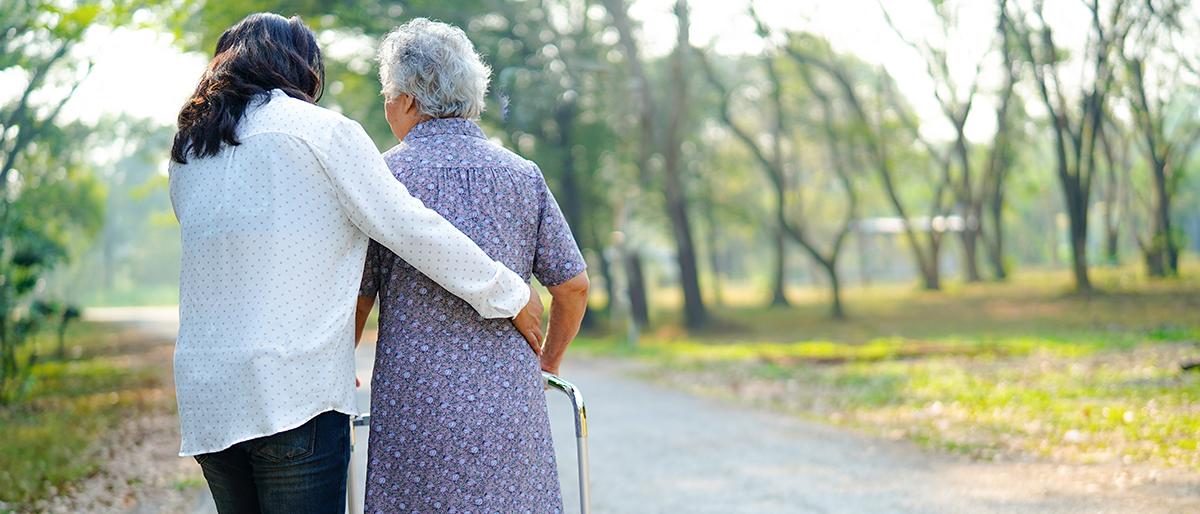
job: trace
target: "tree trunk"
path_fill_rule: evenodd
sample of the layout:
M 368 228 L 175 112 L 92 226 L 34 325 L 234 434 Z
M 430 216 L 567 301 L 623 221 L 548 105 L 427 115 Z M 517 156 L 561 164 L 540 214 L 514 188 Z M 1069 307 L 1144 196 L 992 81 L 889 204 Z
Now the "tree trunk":
M 1162 256 L 1163 253 L 1154 248 L 1153 241 L 1143 252 L 1143 258 L 1146 268 L 1148 277 L 1163 277 L 1165 273 Z
M 836 268 L 836 264 L 831 262 L 822 262 L 822 266 L 829 281 L 829 285 L 831 298 L 830 313 L 831 317 L 838 320 L 842 320 L 846 317 L 842 301 L 840 280 Z
M 1116 165 L 1110 154 L 1108 158 L 1103 219 L 1105 234 L 1105 261 L 1111 266 L 1116 266 L 1120 263 L 1119 254 L 1119 227 L 1117 215 L 1118 203 L 1116 172 Z M 1108 152 L 1106 143 L 1106 154 Z
M 786 251 L 786 242 L 784 230 L 778 227 L 774 232 L 772 239 L 773 258 L 771 280 L 771 289 L 772 291 L 770 303 L 770 307 L 785 307 L 790 304 L 786 296 L 786 272 L 787 268 Z
M 634 80 L 635 89 L 634 93 L 640 105 L 636 106 L 640 131 L 638 159 L 639 169 L 644 177 L 650 172 L 654 141 L 662 141 L 666 207 L 676 245 L 676 257 L 684 300 L 685 325 L 690 329 L 700 328 L 707 324 L 708 313 L 704 305 L 699 282 L 695 251 L 682 176 L 684 169 L 680 154 L 682 141 L 680 131 L 685 124 L 688 102 L 685 58 L 690 49 L 688 38 L 690 25 L 686 0 L 678 0 L 675 9 L 678 22 L 677 44 L 671 58 L 671 77 L 674 88 L 670 96 L 672 102 L 664 138 L 655 137 L 657 104 L 649 89 L 649 82 L 638 53 L 638 46 L 624 0 L 604 0 L 605 7 L 613 19 L 629 71 Z
M 928 260 L 923 260 L 918 262 L 922 280 L 922 288 L 928 291 L 936 291 L 940 290 L 940 250 L 941 248 L 940 241 L 931 233 L 930 240 Z M 912 245 L 919 245 L 919 241 L 913 241 Z
M 1072 252 L 1072 268 L 1077 290 L 1086 293 L 1091 291 L 1092 287 L 1090 282 L 1087 258 L 1087 206 L 1085 204 L 1069 210 L 1075 214 L 1069 215 L 1070 241 Z
M 1088 293 L 1092 291 L 1087 260 L 1087 250 L 1089 191 L 1079 174 L 1084 166 L 1076 156 L 1076 173 L 1067 172 L 1067 159 L 1060 154 L 1059 165 L 1059 181 L 1065 202 L 1069 231 L 1069 242 L 1071 249 L 1071 264 L 1077 292 Z M 1064 141 L 1068 128 L 1061 127 L 1056 130 L 1059 149 L 1064 148 Z
M 707 322 L 707 311 L 704 305 L 699 282 L 695 246 L 691 234 L 691 224 L 681 189 L 682 185 L 678 183 L 679 176 L 672 180 L 668 175 L 668 209 L 673 229 L 676 249 L 676 259 L 679 269 L 679 277 L 683 291 L 685 324 L 689 329 L 702 328 Z
M 963 228 L 960 234 L 963 253 L 963 269 L 966 281 L 973 283 L 982 281 L 978 263 L 977 249 L 980 231 L 978 209 L 978 199 L 971 179 L 972 173 L 965 131 L 965 116 L 960 120 L 953 120 L 957 133 L 955 147 L 960 167 L 961 177 L 957 192 L 959 203 L 962 207 Z M 967 102 L 965 109 L 969 111 L 971 104 Z
M 973 222 L 966 218 L 964 228 L 959 234 L 963 252 L 964 264 L 964 277 L 967 282 L 978 282 L 982 281 L 978 265 L 978 244 L 980 233 L 977 227 L 975 229 L 969 226 Z
M 1177 250 L 1173 241 L 1170 214 L 1170 202 L 1166 174 L 1166 163 L 1152 156 L 1153 195 L 1154 193 L 1152 220 L 1152 237 L 1147 256 L 1148 270 L 1149 275 L 1153 277 L 1164 277 L 1177 274 Z
M 576 113 L 576 106 L 574 102 L 567 102 L 559 105 L 555 111 L 555 120 L 558 130 L 558 145 L 561 153 L 560 170 L 560 192 L 563 197 L 560 203 L 565 217 L 575 236 L 576 244 L 582 247 L 582 240 L 580 236 L 584 224 L 582 209 L 585 204 L 580 190 L 575 157 L 573 150 L 575 145 L 574 136 L 574 121 Z
M 1007 267 L 1004 258 L 1004 248 L 1003 241 L 1004 237 L 1003 224 L 1003 193 L 1002 184 L 995 184 L 992 193 L 992 198 L 989 202 L 988 214 L 991 221 L 991 231 L 984 231 L 984 238 L 987 243 L 987 247 L 989 260 L 995 280 L 1000 281 L 1006 280 L 1008 276 Z
M 1172 276 L 1177 276 L 1179 273 L 1179 265 L 1180 251 L 1178 245 L 1174 242 L 1173 233 L 1169 232 L 1171 236 L 1169 240 L 1167 252 L 1167 265 L 1171 272 Z
M 1119 235 L 1119 226 L 1115 223 L 1110 223 L 1106 222 L 1105 237 L 1105 260 L 1109 266 L 1115 267 L 1120 264 Z
M 640 253 L 635 250 L 631 250 L 626 255 L 626 273 L 627 277 L 630 312 L 631 316 L 638 325 L 644 327 L 649 325 L 649 315 L 648 300 L 641 260 Z
M 1171 145 L 1168 139 L 1161 104 L 1156 113 L 1149 98 L 1145 81 L 1144 58 L 1130 58 L 1122 53 L 1131 76 L 1130 82 L 1135 93 L 1131 100 L 1136 122 L 1145 140 L 1145 152 L 1152 174 L 1152 187 L 1151 240 L 1147 248 L 1146 256 L 1149 275 L 1156 277 L 1174 276 L 1178 274 L 1178 246 L 1172 229 L 1170 208 L 1172 192 L 1169 183 L 1167 166 L 1172 159 Z
M 713 209 L 705 209 L 706 224 L 708 231 L 708 241 L 706 245 L 708 252 L 709 265 L 711 270 L 711 288 L 713 295 L 713 300 L 718 307 L 724 306 L 724 298 L 722 284 L 722 269 L 720 255 L 720 236 Z
M 599 265 L 599 269 L 604 285 L 607 301 L 605 309 L 608 313 L 612 313 L 614 303 L 617 297 L 617 291 L 612 268 L 612 264 L 603 248 L 596 252 Z M 588 312 L 593 312 L 590 308 Z
M 671 61 L 671 73 L 674 89 L 671 94 L 672 101 L 666 136 L 664 156 L 667 209 L 674 233 L 677 260 L 684 299 L 685 326 L 690 329 L 704 328 L 708 321 L 708 314 L 704 303 L 700 286 L 695 247 L 682 175 L 685 169 L 681 154 L 682 137 L 681 132 L 686 123 L 689 102 L 686 58 L 690 50 L 689 33 L 690 24 L 687 0 L 678 0 L 675 8 L 678 25 L 677 43 Z

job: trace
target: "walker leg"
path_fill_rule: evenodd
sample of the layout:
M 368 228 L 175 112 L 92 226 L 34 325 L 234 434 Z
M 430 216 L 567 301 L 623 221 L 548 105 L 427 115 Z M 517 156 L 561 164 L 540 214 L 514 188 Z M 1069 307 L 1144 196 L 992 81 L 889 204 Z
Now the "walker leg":
M 347 479 L 347 514 L 360 514 L 366 507 L 358 505 L 357 500 L 358 481 L 356 477 L 354 457 L 354 449 L 356 441 L 356 429 L 359 427 L 369 427 L 370 419 L 370 413 L 351 418 L 350 433 L 350 461 L 348 466 Z
M 347 514 L 356 514 L 360 511 L 356 509 L 356 488 L 357 484 L 356 479 L 354 456 L 355 436 L 355 424 L 351 419 L 350 430 L 350 455 L 348 467 L 347 482 L 347 498 Z
M 578 475 L 579 479 L 580 495 L 580 506 L 582 514 L 590 514 L 590 482 L 587 438 L 584 436 L 578 436 L 577 441 Z
M 549 387 L 564 393 L 572 401 L 577 440 L 577 457 L 580 494 L 580 509 L 582 514 L 590 514 L 590 485 L 588 451 L 587 438 L 588 434 L 586 406 L 581 391 L 574 385 L 553 374 L 543 372 L 544 383 Z

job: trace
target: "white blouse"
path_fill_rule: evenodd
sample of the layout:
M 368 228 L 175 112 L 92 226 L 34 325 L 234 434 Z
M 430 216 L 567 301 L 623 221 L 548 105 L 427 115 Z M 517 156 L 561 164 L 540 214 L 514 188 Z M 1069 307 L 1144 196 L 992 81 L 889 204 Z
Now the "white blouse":
M 469 302 L 484 318 L 514 317 L 529 299 L 525 280 L 485 254 L 470 239 L 414 197 L 391 175 L 374 144 L 358 124 L 340 115 L 273 90 L 269 102 L 253 101 L 238 128 L 239 146 L 226 146 L 215 158 L 191 158 L 187 164 L 170 163 L 170 195 L 182 232 L 182 264 L 180 284 L 180 327 L 175 353 L 175 379 L 182 432 L 181 457 L 218 451 L 239 442 L 295 428 L 328 409 L 356 415 L 353 345 L 353 316 L 369 239 L 375 239 L 451 292 Z

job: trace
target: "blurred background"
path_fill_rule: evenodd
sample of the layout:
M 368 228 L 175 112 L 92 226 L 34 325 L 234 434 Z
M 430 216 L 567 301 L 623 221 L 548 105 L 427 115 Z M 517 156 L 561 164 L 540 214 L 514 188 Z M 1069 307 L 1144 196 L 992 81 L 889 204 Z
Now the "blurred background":
M 177 459 L 170 363 L 179 263 L 179 233 L 166 190 L 166 165 L 176 114 L 198 79 L 221 32 L 253 11 L 299 14 L 317 31 L 327 59 L 327 84 L 321 104 L 362 123 L 382 151 L 395 144 L 384 120 L 373 52 L 383 33 L 419 15 L 461 26 L 494 71 L 482 127 L 493 140 L 540 164 L 588 261 L 593 294 L 585 328 L 565 369 L 598 397 L 594 417 L 611 416 L 608 440 L 675 450 L 654 459 L 597 441 L 597 507 L 606 512 L 920 512 L 1177 511 L 1200 508 L 1200 371 L 1200 159 L 1200 10 L 1185 0 L 860 0 L 797 2 L 788 0 L 126 1 L 0 0 L 0 430 L 0 511 L 191 511 L 203 482 L 191 462 Z M 871 489 L 899 470 L 908 478 L 895 489 Z M 830 472 L 866 489 L 828 487 Z M 732 466 L 752 454 L 756 465 Z

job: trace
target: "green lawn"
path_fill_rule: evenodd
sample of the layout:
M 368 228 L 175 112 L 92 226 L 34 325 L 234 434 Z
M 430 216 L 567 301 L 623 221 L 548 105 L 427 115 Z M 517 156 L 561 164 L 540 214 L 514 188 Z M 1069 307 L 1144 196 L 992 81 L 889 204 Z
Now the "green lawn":
M 985 458 L 1034 456 L 1059 462 L 1128 462 L 1200 470 L 1200 371 L 1182 372 L 1179 363 L 1200 358 L 1200 280 L 1147 282 L 1131 270 L 1098 270 L 1095 277 L 1103 292 L 1087 296 L 1070 294 L 1065 273 L 1027 273 L 1006 284 L 959 286 L 942 293 L 926 293 L 894 286 L 852 291 L 848 297 L 852 318 L 842 323 L 823 318 L 821 305 L 808 302 L 791 309 L 724 308 L 718 330 L 688 336 L 668 324 L 652 330 L 635 348 L 611 338 L 581 338 L 578 352 L 639 359 L 647 363 L 646 376 L 695 392 L 729 398 L 806 417 Z
M 0 503 L 23 505 L 53 494 L 56 489 L 95 472 L 99 464 L 86 450 L 106 431 L 130 417 L 148 409 L 171 408 L 170 396 L 163 390 L 168 371 L 160 357 L 151 350 L 157 342 L 115 326 L 84 323 L 71 327 L 68 339 L 68 361 L 42 361 L 34 370 L 34 385 L 28 397 L 14 405 L 0 407 L 0 490 Z M 40 353 L 50 353 L 50 336 L 42 336 Z

